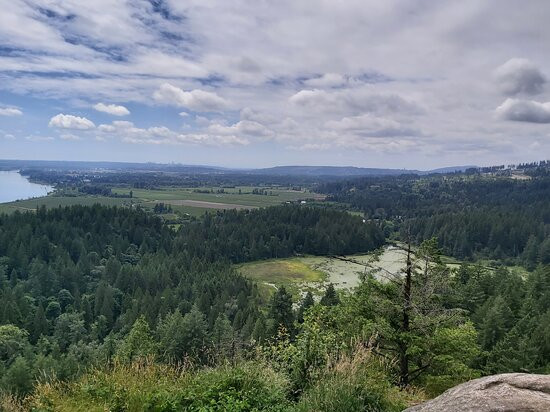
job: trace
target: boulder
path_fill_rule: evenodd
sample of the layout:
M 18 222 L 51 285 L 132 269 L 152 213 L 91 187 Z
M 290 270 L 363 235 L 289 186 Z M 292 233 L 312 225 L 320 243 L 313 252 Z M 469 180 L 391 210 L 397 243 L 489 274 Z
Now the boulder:
M 550 411 L 550 375 L 544 375 L 520 373 L 507 373 L 480 378 L 459 385 L 448 390 L 439 396 L 422 404 L 406 409 L 405 412 L 507 412 Z

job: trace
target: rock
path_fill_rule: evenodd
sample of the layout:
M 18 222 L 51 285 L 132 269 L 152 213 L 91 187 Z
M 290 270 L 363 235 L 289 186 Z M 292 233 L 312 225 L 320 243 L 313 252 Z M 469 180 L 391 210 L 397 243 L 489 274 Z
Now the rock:
M 550 375 L 545 375 L 518 373 L 507 373 L 480 378 L 459 385 L 448 390 L 436 398 L 422 404 L 406 409 L 405 412 L 508 412 L 550 411 Z

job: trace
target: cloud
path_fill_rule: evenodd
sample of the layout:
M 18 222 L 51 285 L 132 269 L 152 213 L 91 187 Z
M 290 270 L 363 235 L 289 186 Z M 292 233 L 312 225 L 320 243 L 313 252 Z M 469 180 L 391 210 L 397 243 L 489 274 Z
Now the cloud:
M 533 123 L 550 123 L 550 102 L 542 103 L 529 100 L 523 100 L 508 98 L 495 110 L 497 117 L 506 120 Z
M 0 108 L 0 116 L 19 116 L 23 114 L 24 113 L 20 110 L 16 108 Z
M 179 112 L 179 116 L 184 117 L 188 117 L 189 115 L 190 114 L 184 111 L 181 112 Z
M 55 140 L 55 138 L 50 136 L 32 135 L 28 135 L 30 136 L 26 136 L 25 139 L 31 141 L 35 142 L 46 141 L 51 141 Z
M 337 121 L 329 121 L 325 124 L 327 128 L 339 131 L 353 132 L 358 135 L 374 137 L 416 136 L 421 135 L 420 131 L 414 129 L 409 126 L 391 119 L 376 117 L 369 114 L 363 114 L 363 115 L 351 117 L 345 117 Z
M 14 140 L 16 139 L 14 135 L 12 134 L 4 134 L 4 139 L 10 140 Z
M 164 126 L 157 126 L 146 128 L 137 128 L 132 122 L 124 121 L 115 121 L 110 125 L 102 124 L 96 129 L 104 135 L 98 137 L 105 139 L 106 136 L 117 137 L 126 143 L 143 144 L 153 144 L 157 145 L 168 144 L 189 144 L 211 146 L 242 145 L 246 145 L 250 143 L 245 137 L 233 135 L 229 133 L 209 132 L 180 133 L 172 130 Z
M 289 98 L 289 102 L 294 105 L 312 111 L 319 111 L 332 112 L 336 111 L 354 114 L 358 114 L 362 112 L 387 113 L 420 114 L 424 112 L 423 108 L 413 101 L 408 100 L 394 93 L 372 93 L 369 88 L 357 88 L 355 89 L 345 89 L 331 92 L 324 90 L 317 89 L 307 90 L 302 90 L 296 93 Z
M 97 103 L 97 104 L 93 106 L 95 110 L 106 113 L 116 116 L 122 116 L 129 115 L 130 111 L 125 107 L 120 105 L 111 104 Z
M 61 140 L 74 141 L 78 141 L 82 139 L 78 136 L 73 134 L 64 134 L 60 135 L 60 137 Z
M 246 120 L 242 120 L 230 126 L 226 126 L 218 124 L 213 124 L 209 126 L 207 130 L 213 134 L 224 135 L 241 135 L 255 137 L 274 137 L 274 132 L 263 125 L 255 121 Z
M 154 99 L 159 102 L 180 107 L 184 107 L 191 110 L 199 112 L 213 112 L 222 111 L 230 107 L 227 101 L 215 93 L 197 89 L 190 91 L 185 91 L 168 83 L 163 83 L 153 94 Z
M 72 111 L 96 104 L 118 103 L 140 109 L 139 127 L 107 124 L 82 134 L 83 138 L 101 137 L 113 145 L 112 152 L 73 153 L 55 136 L 60 148 L 56 156 L 100 156 L 104 153 L 119 160 L 140 160 L 183 159 L 173 146 L 157 150 L 125 151 L 113 143 L 124 135 L 128 140 L 175 144 L 190 140 L 198 145 L 274 141 L 268 145 L 259 145 L 230 160 L 223 150 L 195 150 L 211 162 L 257 164 L 290 161 L 366 164 L 371 162 L 414 167 L 462 160 L 451 155 L 461 147 L 472 154 L 474 147 L 464 142 L 464 136 L 475 136 L 475 140 L 493 147 L 495 141 L 510 141 L 515 149 L 501 159 L 495 154 L 477 158 L 484 164 L 529 160 L 534 154 L 526 151 L 532 141 L 541 141 L 540 154 L 550 151 L 550 143 L 543 128 L 526 127 L 516 122 L 493 122 L 488 108 L 495 108 L 507 97 L 539 102 L 522 104 L 537 107 L 550 99 L 544 77 L 550 56 L 540 52 L 550 35 L 547 10 L 537 2 L 523 2 L 521 7 L 495 7 L 495 2 L 382 2 L 373 0 L 338 2 L 241 2 L 214 0 L 208 2 L 142 1 L 13 0 L 0 14 L 0 91 L 2 108 L 20 106 L 26 115 L 32 107 L 33 122 L 4 122 L 14 136 L 47 135 L 50 116 L 43 103 L 95 120 L 92 113 Z M 421 146 L 433 154 L 439 146 L 443 155 L 391 157 L 369 156 L 371 150 Z M 328 148 L 324 157 L 302 153 L 297 158 L 276 153 L 289 145 L 307 148 Z M 155 128 L 157 119 L 170 120 L 171 131 Z M 409 131 L 423 131 L 421 136 L 398 136 Z M 515 59 L 503 65 L 511 57 L 517 56 L 520 51 L 527 60 Z M 180 109 L 166 110 L 157 103 L 166 103 Z M 191 116 L 184 119 L 176 114 L 183 110 Z M 195 114 L 206 116 L 207 120 L 193 120 Z M 12 156 L 20 156 L 13 143 Z
M 53 127 L 67 129 L 71 129 L 86 130 L 93 129 L 95 126 L 93 122 L 88 119 L 84 117 L 73 116 L 73 115 L 58 114 L 50 119 L 49 127 Z
M 512 58 L 495 70 L 495 76 L 503 93 L 510 96 L 514 96 L 520 94 L 533 95 L 540 94 L 543 90 L 546 79 L 537 66 L 527 59 Z
M 315 88 L 326 88 L 343 86 L 346 82 L 346 79 L 342 75 L 335 73 L 327 73 L 323 75 L 315 78 L 308 79 L 304 82 L 307 86 Z

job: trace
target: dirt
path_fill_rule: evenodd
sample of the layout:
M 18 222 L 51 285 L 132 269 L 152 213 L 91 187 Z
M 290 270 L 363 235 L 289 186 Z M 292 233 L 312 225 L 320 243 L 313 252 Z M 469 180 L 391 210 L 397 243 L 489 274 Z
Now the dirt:
M 188 200 L 164 200 L 163 203 L 168 204 L 180 206 L 188 206 L 201 208 L 216 209 L 220 209 L 224 210 L 229 209 L 235 209 L 239 210 L 246 209 L 254 209 L 258 207 L 252 206 L 241 205 L 235 204 L 221 203 L 204 201 Z

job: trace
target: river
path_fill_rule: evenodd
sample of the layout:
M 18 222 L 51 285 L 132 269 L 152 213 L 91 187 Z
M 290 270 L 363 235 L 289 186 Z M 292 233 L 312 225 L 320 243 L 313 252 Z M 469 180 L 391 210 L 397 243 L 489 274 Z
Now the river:
M 38 184 L 30 182 L 26 177 L 20 175 L 18 171 L 0 171 L 0 203 L 12 202 L 12 201 L 44 196 L 53 191 L 53 187 L 46 185 Z

